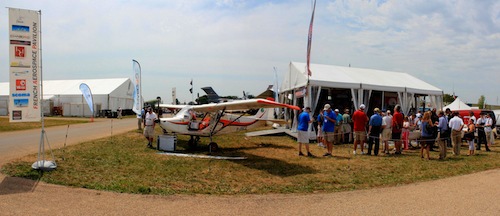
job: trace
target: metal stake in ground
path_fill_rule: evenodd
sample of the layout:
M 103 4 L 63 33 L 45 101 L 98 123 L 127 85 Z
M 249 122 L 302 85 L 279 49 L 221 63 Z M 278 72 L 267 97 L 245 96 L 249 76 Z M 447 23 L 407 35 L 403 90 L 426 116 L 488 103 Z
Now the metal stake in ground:
M 63 155 L 62 160 L 65 160 L 65 155 L 66 143 L 68 135 L 68 133 L 70 125 L 68 123 L 67 130 L 64 143 L 63 151 Z

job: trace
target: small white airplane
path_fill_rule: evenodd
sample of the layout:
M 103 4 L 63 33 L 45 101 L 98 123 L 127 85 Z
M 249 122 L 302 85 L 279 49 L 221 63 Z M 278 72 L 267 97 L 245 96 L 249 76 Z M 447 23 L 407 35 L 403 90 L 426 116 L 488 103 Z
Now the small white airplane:
M 241 100 L 228 102 L 199 105 L 178 105 L 160 104 L 160 107 L 171 109 L 181 109 L 174 117 L 168 118 L 159 118 L 160 127 L 167 132 L 190 135 L 189 146 L 196 146 L 200 138 L 198 137 L 210 137 L 209 151 L 211 152 L 218 149 L 218 144 L 212 141 L 212 136 L 219 134 L 225 134 L 244 130 L 249 126 L 255 123 L 259 120 L 266 120 L 268 108 L 288 108 L 300 111 L 300 107 L 276 102 L 271 100 L 263 99 L 249 99 L 245 100 Z M 235 111 L 250 110 L 252 109 L 258 109 L 257 114 L 250 116 L 245 112 L 239 114 L 229 113 L 227 111 Z M 197 113 L 202 115 L 197 115 Z

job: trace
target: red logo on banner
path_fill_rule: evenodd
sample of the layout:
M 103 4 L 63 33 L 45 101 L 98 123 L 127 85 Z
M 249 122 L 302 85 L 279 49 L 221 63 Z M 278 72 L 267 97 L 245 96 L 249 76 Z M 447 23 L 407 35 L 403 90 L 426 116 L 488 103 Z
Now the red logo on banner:
M 19 79 L 17 80 L 16 81 L 16 90 L 20 90 L 22 91 L 27 89 L 26 86 L 26 80 L 24 79 Z
M 15 46 L 15 57 L 18 58 L 24 58 L 25 56 L 25 47 L 19 46 Z

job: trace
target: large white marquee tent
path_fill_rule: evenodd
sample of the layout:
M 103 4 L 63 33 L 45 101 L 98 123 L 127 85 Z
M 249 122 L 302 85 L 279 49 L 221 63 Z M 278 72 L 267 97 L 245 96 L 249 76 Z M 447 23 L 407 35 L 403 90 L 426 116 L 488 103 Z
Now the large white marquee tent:
M 308 106 L 315 110 L 317 106 L 321 106 L 320 95 L 324 94 L 322 90 L 328 89 L 330 93 L 337 89 L 341 89 L 346 94 L 343 96 L 352 102 L 350 107 L 355 108 L 362 104 L 376 106 L 383 109 L 388 108 L 388 105 L 400 104 L 404 113 L 408 113 L 411 108 L 415 108 L 421 97 L 428 97 L 432 107 L 439 109 L 443 107 L 442 99 L 443 91 L 436 87 L 406 73 L 377 70 L 329 65 L 315 64 L 310 64 L 311 76 L 307 75 L 305 63 L 291 62 L 289 65 L 289 70 L 281 84 L 280 91 L 280 100 L 289 102 L 295 105 L 301 105 L 298 101 L 302 102 L 303 106 Z M 388 95 L 393 95 L 392 101 L 386 101 Z M 335 105 L 336 101 L 330 101 Z M 333 96 L 329 94 L 328 99 Z M 375 98 L 375 95 L 380 98 Z
M 95 115 L 98 115 L 100 111 L 107 110 L 116 111 L 120 107 L 123 109 L 131 109 L 133 104 L 133 99 L 132 95 L 134 90 L 132 82 L 129 78 L 111 78 L 107 79 L 92 79 L 70 80 L 49 80 L 43 81 L 43 110 L 46 115 L 52 114 L 54 106 L 61 108 L 63 116 L 83 116 L 90 117 L 92 114 L 79 88 L 80 84 L 85 83 L 90 87 L 93 96 Z M 4 82 L 0 84 L 0 115 L 8 115 L 9 82 Z

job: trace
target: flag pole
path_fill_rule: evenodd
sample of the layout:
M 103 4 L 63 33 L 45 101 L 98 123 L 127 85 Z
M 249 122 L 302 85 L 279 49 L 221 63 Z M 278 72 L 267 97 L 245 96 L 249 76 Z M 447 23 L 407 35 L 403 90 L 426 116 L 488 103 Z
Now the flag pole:
M 51 171 L 57 168 L 57 164 L 53 161 L 45 161 L 45 148 L 44 141 L 46 138 L 53 160 L 54 156 L 44 128 L 44 124 L 43 101 L 43 83 L 42 50 L 42 42 L 41 19 L 41 10 L 38 11 L 39 21 L 39 53 L 40 59 L 39 63 L 40 69 L 40 97 L 39 95 L 41 114 L 41 133 L 40 137 L 38 157 L 36 162 L 32 164 L 32 168 L 37 170 L 46 171 Z M 40 157 L 42 158 L 40 161 Z
M 310 93 L 311 89 L 309 83 L 310 85 L 310 76 L 312 76 L 312 73 L 310 69 L 310 60 L 311 54 L 312 40 L 312 36 L 314 19 L 316 3 L 316 0 L 314 0 L 312 7 L 312 12 L 308 33 L 307 53 L 306 65 L 307 81 L 305 88 L 306 93 L 305 93 L 304 97 L 305 101 L 304 102 L 307 106 L 311 106 L 311 95 Z
M 193 88 L 193 80 L 192 78 L 190 84 L 191 86 L 190 91 L 192 98 L 192 102 L 194 105 L 194 96 L 193 91 L 194 93 Z

